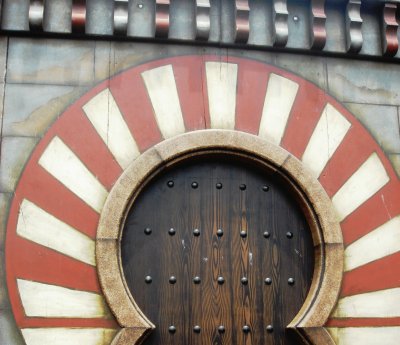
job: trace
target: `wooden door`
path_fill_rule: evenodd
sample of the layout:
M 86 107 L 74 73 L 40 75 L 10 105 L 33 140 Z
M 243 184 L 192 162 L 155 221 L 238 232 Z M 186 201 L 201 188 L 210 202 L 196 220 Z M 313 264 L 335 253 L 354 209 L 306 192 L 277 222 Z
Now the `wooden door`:
M 126 220 L 122 241 L 122 263 L 127 283 L 136 302 L 149 319 L 156 325 L 156 329 L 144 343 L 149 345 L 242 344 L 301 344 L 285 328 L 302 306 L 310 286 L 314 263 L 313 257 L 314 253 L 310 230 L 302 213 L 284 182 L 278 176 L 245 161 L 227 155 L 194 159 L 181 163 L 157 177 L 140 193 Z

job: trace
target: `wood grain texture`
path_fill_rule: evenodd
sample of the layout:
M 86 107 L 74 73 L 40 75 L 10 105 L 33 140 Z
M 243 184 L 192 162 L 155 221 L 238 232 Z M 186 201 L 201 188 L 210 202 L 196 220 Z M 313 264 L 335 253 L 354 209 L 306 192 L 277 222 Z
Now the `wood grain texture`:
M 310 285 L 313 271 L 313 245 L 307 223 L 284 184 L 276 176 L 240 161 L 233 161 L 225 156 L 196 159 L 174 167 L 148 185 L 137 199 L 126 220 L 121 247 L 122 263 L 126 279 L 133 296 L 141 309 L 157 327 L 144 344 L 299 344 L 299 340 L 287 333 L 286 326 L 293 318 L 304 302 Z M 270 324 L 274 326 L 274 333 L 268 333 L 265 327 Z M 272 285 L 266 285 L 263 280 L 268 277 L 272 277 Z M 174 334 L 169 333 L 168 329 L 172 324 L 177 328 Z M 145 276 L 152 276 L 152 284 L 146 284 Z M 245 325 L 250 326 L 250 333 L 246 334 L 242 330 Z M 225 326 L 225 334 L 217 332 L 220 325 Z M 195 275 L 201 278 L 200 285 L 193 282 Z M 295 284 L 291 287 L 287 280 L 291 277 L 295 279 Z M 192 328 L 197 325 L 201 327 L 200 333 L 195 333 Z M 171 275 L 177 278 L 175 285 L 169 282 Z M 194 236 L 193 229 L 200 229 L 200 236 Z M 152 233 L 147 236 L 143 230 L 148 227 Z M 224 277 L 224 284 L 217 284 L 220 276 Z M 245 276 L 249 282 L 245 285 L 240 280 Z M 240 237 L 240 231 L 246 231 L 247 237 Z M 223 229 L 223 236 L 217 236 L 218 229 Z M 173 236 L 168 233 L 172 227 L 176 231 Z M 266 230 L 271 234 L 269 238 L 263 237 Z M 262 188 L 265 184 L 270 188 L 266 193 Z M 293 238 L 287 238 L 287 232 L 293 232 Z M 193 188 L 192 182 L 198 182 L 198 188 Z M 168 181 L 173 181 L 173 187 L 168 187 Z M 223 184 L 221 189 L 216 188 L 217 183 Z

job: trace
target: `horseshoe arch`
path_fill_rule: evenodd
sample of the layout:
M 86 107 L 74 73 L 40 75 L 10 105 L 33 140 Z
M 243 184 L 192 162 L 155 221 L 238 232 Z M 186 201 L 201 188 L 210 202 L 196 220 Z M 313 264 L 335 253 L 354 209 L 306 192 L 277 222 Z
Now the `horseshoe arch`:
M 187 138 L 206 137 L 217 149 L 223 143 L 225 148 L 246 151 L 283 170 L 300 186 L 310 200 L 321 195 L 323 203 L 312 202 L 317 219 L 321 224 L 321 242 L 339 244 L 333 252 L 340 269 L 343 258 L 345 263 L 342 286 L 339 279 L 328 288 L 330 301 L 328 309 L 315 312 L 312 307 L 326 295 L 311 294 L 314 298 L 299 315 L 308 315 L 311 326 L 320 327 L 320 332 L 314 328 L 302 334 L 317 344 L 322 338 L 338 344 L 347 331 L 355 327 L 391 326 L 390 315 L 364 315 L 362 306 L 353 312 L 350 305 L 363 305 L 366 296 L 378 299 L 394 289 L 396 282 L 385 279 L 385 283 L 367 282 L 366 272 L 391 265 L 391 253 L 365 253 L 369 238 L 377 235 L 390 239 L 390 229 L 397 225 L 400 206 L 399 181 L 383 152 L 367 132 L 345 108 L 324 92 L 305 80 L 277 68 L 254 61 L 232 57 L 225 58 L 189 56 L 160 60 L 130 69 L 99 85 L 70 107 L 53 125 L 35 149 L 19 181 L 9 216 L 6 247 L 8 289 L 15 318 L 27 343 L 59 334 L 93 339 L 103 337 L 104 343 L 111 342 L 119 327 L 130 327 L 135 336 L 140 338 L 144 329 L 131 328 L 139 325 L 122 319 L 103 279 L 100 285 L 96 269 L 96 259 L 102 280 L 102 255 L 95 255 L 96 233 L 98 253 L 102 254 L 101 245 L 104 219 L 109 219 L 108 206 L 112 197 L 130 171 L 136 171 L 138 163 L 154 151 L 165 152 L 164 146 L 169 148 L 164 161 L 173 160 L 175 156 L 194 150 Z M 285 168 L 285 161 L 275 160 L 271 152 L 279 152 L 294 166 Z M 338 222 L 341 228 L 346 251 L 342 254 L 340 234 Z M 119 344 L 124 344 L 124 330 L 114 340 Z M 43 232 L 33 231 L 44 224 L 51 224 Z M 157 166 L 159 162 L 142 173 L 144 177 Z M 333 277 L 319 274 L 320 282 Z M 106 301 L 107 300 L 118 322 L 113 319 Z M 151 328 L 151 324 L 143 317 L 141 322 Z M 293 328 L 300 323 L 300 316 L 292 324 Z M 320 262 L 335 263 L 323 257 Z M 340 299 L 332 312 L 338 293 Z M 250 142 L 259 149 L 245 146 Z M 196 147 L 202 149 L 201 139 Z M 131 183 L 131 193 L 136 187 Z

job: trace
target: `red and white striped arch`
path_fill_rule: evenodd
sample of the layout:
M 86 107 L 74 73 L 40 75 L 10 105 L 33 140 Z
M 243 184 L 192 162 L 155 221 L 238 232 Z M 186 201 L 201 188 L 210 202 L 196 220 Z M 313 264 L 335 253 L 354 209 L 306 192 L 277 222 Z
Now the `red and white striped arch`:
M 384 153 L 370 135 L 344 107 L 313 84 L 281 69 L 250 60 L 232 57 L 189 56 L 159 60 L 130 69 L 99 85 L 69 107 L 51 127 L 35 149 L 18 183 L 9 216 L 6 245 L 6 264 L 8 289 L 16 321 L 28 345 L 54 345 L 82 343 L 90 345 L 109 344 L 118 326 L 110 313 L 100 289 L 95 264 L 94 242 L 100 212 L 110 189 L 126 167 L 142 152 L 159 142 L 185 132 L 211 128 L 230 129 L 251 133 L 282 147 L 298 158 L 319 180 L 331 198 L 341 223 L 345 245 L 345 271 L 340 301 L 327 326 L 338 345 L 351 345 L 386 344 L 397 344 L 400 332 L 400 182 Z

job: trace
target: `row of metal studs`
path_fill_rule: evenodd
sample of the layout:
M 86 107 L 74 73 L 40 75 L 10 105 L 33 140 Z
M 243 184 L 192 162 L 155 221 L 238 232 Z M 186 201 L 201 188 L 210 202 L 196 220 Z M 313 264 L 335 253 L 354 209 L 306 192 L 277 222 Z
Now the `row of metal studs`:
M 174 334 L 176 333 L 176 328 L 174 325 L 170 325 L 168 329 L 169 333 Z M 250 326 L 246 325 L 244 325 L 242 329 L 243 332 L 247 334 L 248 332 L 249 334 L 251 330 Z M 224 326 L 222 325 L 221 325 L 217 328 L 218 332 L 218 333 L 222 334 L 226 331 Z M 201 331 L 201 327 L 198 325 L 197 325 L 193 327 L 194 334 L 195 333 L 200 333 Z M 268 325 L 267 327 L 266 325 L 266 330 L 268 333 L 272 333 L 273 331 L 273 327 L 272 325 Z
M 201 283 L 201 279 L 198 275 L 193 278 L 193 283 L 197 285 Z M 222 286 L 225 282 L 225 279 L 221 276 L 220 275 L 217 279 L 217 283 Z M 177 278 L 175 276 L 171 276 L 169 279 L 169 283 L 173 285 L 177 282 Z M 153 280 L 151 276 L 150 277 L 149 275 L 145 277 L 145 283 L 147 284 L 151 284 Z M 264 279 L 265 286 L 266 285 L 271 285 L 273 280 L 269 277 Z M 241 280 L 242 285 L 248 285 L 248 278 L 246 277 L 242 277 Z M 292 286 L 296 283 L 295 282 L 294 278 L 290 277 L 288 280 L 288 285 Z
M 148 227 L 144 228 L 144 232 L 147 236 L 152 234 L 152 229 Z M 176 230 L 174 228 L 170 228 L 167 233 L 171 236 L 173 236 L 176 234 Z M 196 237 L 200 236 L 201 233 L 199 229 L 194 229 L 192 234 Z M 245 238 L 246 238 L 248 233 L 244 230 L 241 230 L 239 234 L 240 234 L 240 237 Z M 222 229 L 218 229 L 216 233 L 218 237 L 222 237 L 224 233 Z M 290 231 L 285 234 L 288 239 L 292 239 L 294 235 L 292 235 L 294 234 Z M 270 233 L 266 230 L 263 234 L 264 238 L 268 238 L 270 237 Z

